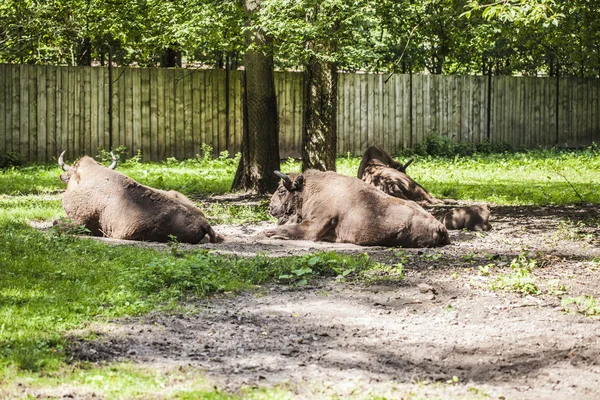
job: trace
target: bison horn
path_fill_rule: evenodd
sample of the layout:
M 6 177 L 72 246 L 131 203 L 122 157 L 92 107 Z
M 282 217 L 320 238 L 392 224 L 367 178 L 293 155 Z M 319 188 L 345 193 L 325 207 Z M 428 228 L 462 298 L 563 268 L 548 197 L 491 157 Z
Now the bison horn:
M 116 168 L 117 164 L 117 160 L 115 156 L 111 151 L 110 154 L 112 158 L 112 162 L 108 168 L 112 170 L 114 170 Z
M 290 191 L 294 190 L 293 189 L 293 183 L 289 177 L 283 173 L 279 171 L 275 170 L 277 171 L 274 171 L 275 175 L 276 175 L 282 179 L 283 181 L 284 186 Z
M 62 170 L 66 172 L 67 171 L 70 169 L 70 166 L 66 164 L 65 163 L 63 159 L 64 153 L 65 155 L 66 150 L 60 154 L 60 155 L 58 159 L 58 163 Z
M 404 164 L 397 168 L 399 171 L 404 172 L 405 172 L 408 166 L 414 161 L 414 157 L 410 157 L 412 158 Z

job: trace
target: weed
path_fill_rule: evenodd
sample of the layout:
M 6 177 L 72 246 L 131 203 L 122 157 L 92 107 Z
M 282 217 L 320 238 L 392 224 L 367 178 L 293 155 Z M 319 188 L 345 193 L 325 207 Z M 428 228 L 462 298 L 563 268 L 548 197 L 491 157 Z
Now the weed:
M 575 306 L 575 311 L 584 315 L 587 317 L 593 317 L 600 316 L 600 304 L 598 300 L 594 297 L 590 295 L 583 295 L 575 298 L 569 297 L 563 298 L 561 301 L 561 305 L 565 313 L 570 312 L 570 306 L 571 304 Z
M 567 291 L 566 286 L 563 284 L 557 279 L 552 279 L 547 282 L 547 290 L 548 294 L 553 295 L 562 295 L 566 293 Z
M 51 228 L 51 232 L 59 236 L 64 234 L 69 235 L 88 235 L 92 232 L 84 226 L 86 225 L 79 224 L 75 221 L 69 218 L 62 216 L 56 220 Z
M 425 252 L 420 255 L 420 256 L 423 260 L 430 261 L 435 261 L 439 260 L 442 256 L 442 253 L 438 253 L 438 252 L 433 251 L 431 252 Z
M 284 274 L 280 275 L 278 279 L 294 283 L 300 286 L 306 285 L 308 282 L 308 278 L 313 274 L 313 270 L 309 267 L 306 266 L 295 269 L 292 269 L 290 274 Z
M 400 250 L 394 252 L 394 255 L 399 263 L 404 264 L 406 264 L 413 256 L 409 253 Z
M 362 272 L 359 278 L 366 283 L 385 282 L 395 282 L 403 280 L 405 277 L 404 265 L 400 263 L 390 265 L 382 263 L 375 263 L 372 268 L 369 269 Z
M 15 152 L 10 151 L 0 155 L 0 169 L 4 169 L 14 167 L 18 167 L 25 164 L 22 154 Z
M 596 219 L 592 220 L 592 219 L 586 221 L 580 220 L 576 222 L 572 221 L 569 217 L 565 220 L 561 220 L 553 237 L 553 240 L 564 239 L 572 241 L 584 241 L 590 243 L 596 239 L 596 232 L 600 227 L 600 220 Z
M 111 151 L 107 150 L 103 149 L 99 149 L 96 158 L 100 163 L 105 164 L 110 164 L 112 161 Z M 127 150 L 126 146 L 121 145 L 116 148 L 112 150 L 113 155 L 114 154 L 118 161 L 123 162 L 126 158 Z
M 170 234 L 168 235 L 169 239 L 167 246 L 169 247 L 171 255 L 174 257 L 180 257 L 181 255 L 180 249 L 181 243 L 176 239 L 178 238 L 174 235 Z
M 485 276 L 489 276 L 490 274 L 490 269 L 496 265 L 494 264 L 488 264 L 484 266 L 478 266 L 478 268 L 480 275 Z
M 475 253 L 469 253 L 461 255 L 461 259 L 463 262 L 471 264 L 472 263 L 476 261 L 476 257 L 477 257 Z
M 504 289 L 514 291 L 523 294 L 540 294 L 541 292 L 536 282 L 537 280 L 532 274 L 532 270 L 536 265 L 536 260 L 528 260 L 524 254 L 512 260 L 510 267 L 512 271 L 509 275 L 500 274 L 490 285 L 490 289 Z

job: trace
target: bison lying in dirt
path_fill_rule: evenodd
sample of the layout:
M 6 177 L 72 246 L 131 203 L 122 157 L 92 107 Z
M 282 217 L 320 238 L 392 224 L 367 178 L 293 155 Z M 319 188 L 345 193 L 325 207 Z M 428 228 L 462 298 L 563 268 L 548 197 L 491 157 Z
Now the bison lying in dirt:
M 162 191 L 145 186 L 122 174 L 113 170 L 117 165 L 113 155 L 113 163 L 107 168 L 97 163 L 93 158 L 85 156 L 70 166 L 66 165 L 63 160 L 64 151 L 59 158 L 58 163 L 65 172 L 59 177 L 68 185 L 62 199 L 63 207 L 68 217 L 80 225 L 85 225 L 95 236 L 104 236 L 117 239 L 167 242 L 173 235 L 178 241 L 193 244 L 200 242 L 207 234 L 212 242 L 220 240 L 211 227 L 202 211 L 191 201 L 181 193 L 174 191 Z
M 334 172 L 322 172 L 314 170 L 308 170 L 301 174 L 285 175 L 277 171 L 282 180 L 272 197 L 269 209 L 271 215 L 279 219 L 277 228 L 263 232 L 266 236 L 317 241 L 345 242 L 363 245 L 400 246 L 407 247 L 430 247 L 450 244 L 448 233 L 444 226 L 416 203 L 392 197 L 356 178 L 341 175 Z
M 445 214 L 440 220 L 442 224 L 444 224 L 447 229 L 465 229 L 473 231 L 487 231 L 491 229 L 491 225 L 488 221 L 490 214 L 490 210 L 488 204 L 482 205 L 475 205 L 457 208 Z
M 358 172 L 358 178 L 392 196 L 403 199 L 415 201 L 422 205 L 437 204 L 443 203 L 443 201 L 437 199 L 430 194 L 420 185 L 405 173 L 407 167 L 413 161 L 412 157 L 406 164 L 401 164 L 394 160 L 384 151 L 378 147 L 372 146 L 366 150 L 361 161 Z

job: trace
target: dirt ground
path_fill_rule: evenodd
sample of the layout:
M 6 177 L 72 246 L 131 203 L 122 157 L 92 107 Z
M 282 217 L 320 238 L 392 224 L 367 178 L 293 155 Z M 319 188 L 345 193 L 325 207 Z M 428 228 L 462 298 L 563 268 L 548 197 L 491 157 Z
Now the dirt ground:
M 406 278 L 397 283 L 357 284 L 334 279 L 314 281 L 304 287 L 269 285 L 235 296 L 222 294 L 191 305 L 198 312 L 191 315 L 155 314 L 111 321 L 108 325 L 94 325 L 70 335 L 72 359 L 100 363 L 127 360 L 152 366 L 179 365 L 202 370 L 221 389 L 233 393 L 245 387 L 281 387 L 292 391 L 298 398 L 349 397 L 426 398 L 600 399 L 600 321 L 575 312 L 564 313 L 560 298 L 586 295 L 600 296 L 599 205 L 560 207 L 520 207 L 492 206 L 491 232 L 451 231 L 452 245 L 434 249 L 389 249 L 301 241 L 259 240 L 253 235 L 272 225 L 215 226 L 215 230 L 228 238 L 224 243 L 199 245 L 218 252 L 245 255 L 261 253 L 280 256 L 327 250 L 369 254 L 379 260 L 393 263 L 404 261 Z M 537 262 L 533 270 L 541 295 L 525 295 L 505 289 L 490 290 L 490 284 L 512 273 L 509 262 L 526 251 Z M 98 339 L 84 339 L 92 331 Z M 493 263 L 488 272 L 484 266 Z

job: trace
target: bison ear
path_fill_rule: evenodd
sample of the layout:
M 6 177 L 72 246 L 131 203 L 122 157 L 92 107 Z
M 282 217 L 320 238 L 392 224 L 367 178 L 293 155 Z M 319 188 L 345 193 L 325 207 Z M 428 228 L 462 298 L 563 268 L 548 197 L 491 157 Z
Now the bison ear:
M 304 177 L 303 175 L 299 175 L 296 179 L 294 183 L 294 190 L 297 191 L 302 191 L 304 184 Z

